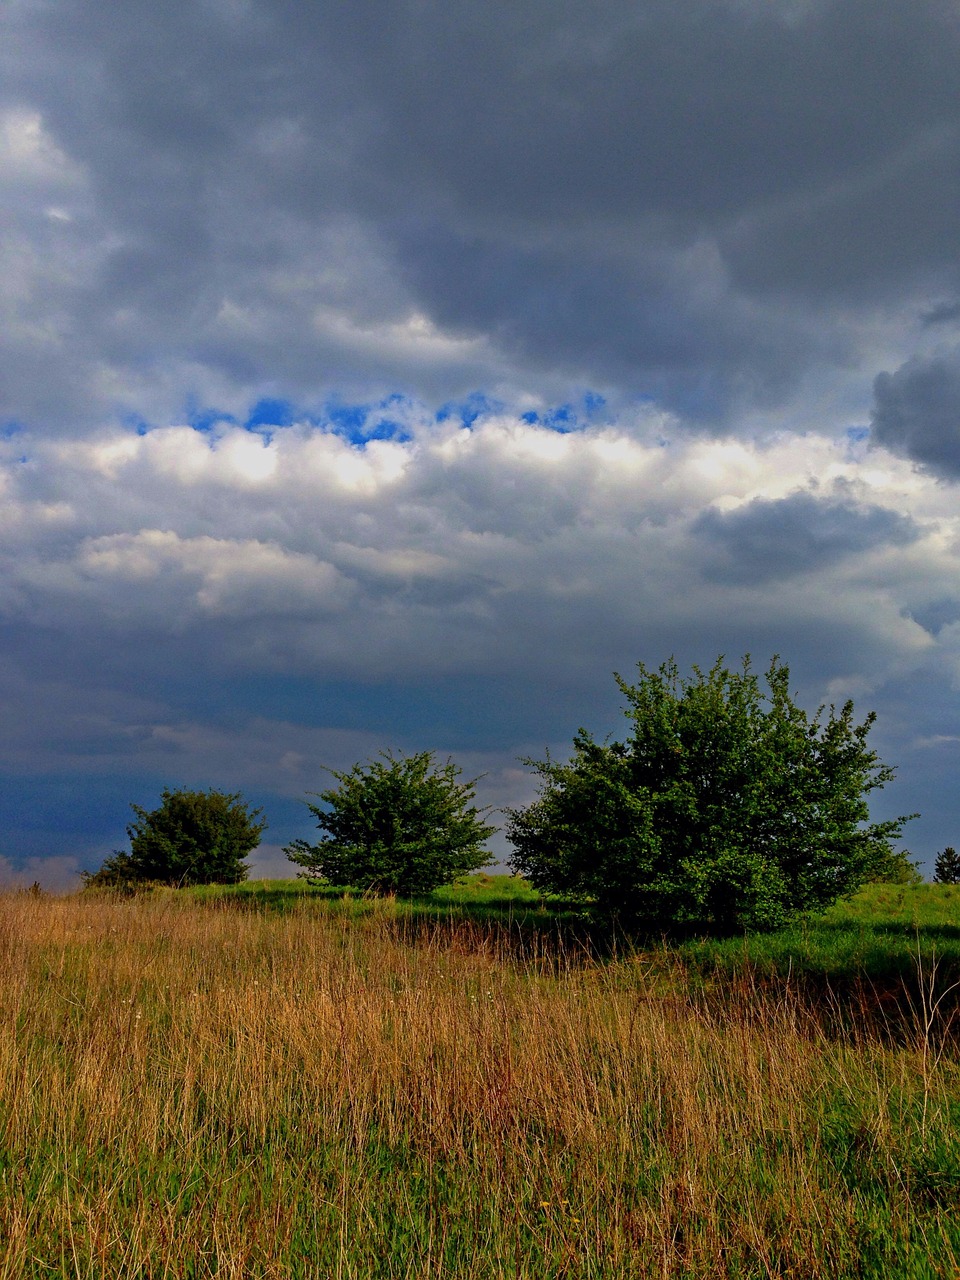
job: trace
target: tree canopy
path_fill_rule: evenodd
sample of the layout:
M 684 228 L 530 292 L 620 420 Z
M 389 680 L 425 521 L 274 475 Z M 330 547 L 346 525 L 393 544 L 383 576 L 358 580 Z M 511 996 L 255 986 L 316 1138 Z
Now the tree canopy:
M 248 875 L 244 860 L 256 847 L 267 824 L 259 820 L 262 810 L 250 810 L 239 793 L 163 789 L 159 806 L 151 812 L 133 803 L 136 820 L 126 827 L 131 851 L 115 851 L 95 873 L 84 876 L 88 887 L 118 887 L 147 883 L 159 883 L 176 887 L 200 884 L 231 884 L 241 882 Z
M 788 668 L 775 657 L 767 670 L 765 692 L 746 657 L 739 670 L 728 670 L 719 658 L 711 669 L 683 677 L 673 659 L 652 670 L 638 663 L 638 678 L 633 685 L 617 675 L 631 732 L 625 741 L 598 742 L 583 728 L 575 736 L 569 761 L 527 761 L 541 775 L 541 794 L 528 808 L 507 811 L 514 868 L 544 890 L 589 897 L 597 909 L 649 929 L 724 932 L 777 927 L 801 910 L 820 909 L 882 872 L 895 855 L 891 845 L 907 818 L 870 824 L 867 795 L 891 780 L 895 772 L 866 745 L 874 714 L 857 724 L 852 702 L 808 715 L 790 697 Z
M 284 849 L 291 861 L 303 868 L 305 878 L 385 893 L 410 894 L 427 892 L 491 862 L 482 845 L 495 828 L 483 822 L 483 811 L 472 804 L 476 781 L 460 782 L 461 770 L 453 762 L 437 763 L 432 751 L 407 756 L 384 753 L 380 759 L 356 764 L 347 772 L 330 771 L 338 784 L 318 794 L 319 804 L 307 803 L 323 836 L 316 845 L 297 839 Z

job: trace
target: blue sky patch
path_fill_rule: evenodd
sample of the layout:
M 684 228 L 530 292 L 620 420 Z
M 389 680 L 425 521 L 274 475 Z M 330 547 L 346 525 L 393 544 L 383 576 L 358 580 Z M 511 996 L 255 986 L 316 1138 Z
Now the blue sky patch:
M 454 418 L 459 418 L 463 426 L 469 428 L 480 418 L 502 411 L 504 407 L 502 403 L 493 400 L 481 392 L 475 391 L 461 401 L 449 401 L 436 412 L 436 422 L 441 423 Z
M 412 438 L 412 433 L 402 418 L 402 411 L 413 406 L 409 398 L 400 393 L 393 393 L 376 403 L 352 404 L 337 400 L 328 401 L 320 418 L 313 421 L 355 445 L 362 445 L 372 440 L 392 440 L 403 442 Z
M 588 390 L 583 396 L 580 409 L 571 401 L 542 411 L 530 410 L 520 414 L 520 420 L 530 425 L 541 425 L 546 428 L 561 433 L 566 433 L 580 429 L 585 425 L 603 414 L 607 407 L 606 399 L 598 393 Z
M 567 433 L 576 429 L 579 425 L 575 409 L 571 404 L 565 404 L 556 407 L 543 415 L 541 419 L 542 426 L 559 433 Z
M 134 431 L 140 437 L 146 436 L 152 428 L 150 423 L 140 415 L 135 413 L 127 413 L 122 416 L 121 421 L 125 429 Z
M 295 414 L 292 402 L 281 398 L 261 398 L 253 407 L 244 425 L 249 430 L 257 430 L 263 427 L 283 427 L 290 426 L 295 420 Z
M 202 406 L 191 396 L 187 401 L 184 416 L 187 423 L 191 428 L 199 432 L 208 432 L 214 430 L 218 424 L 225 422 L 231 424 L 235 424 L 237 420 L 233 415 L 225 411 L 207 406 Z
M 366 434 L 366 440 L 393 440 L 399 443 L 407 442 L 412 438 L 412 434 L 404 424 L 384 417 L 378 421 Z
M 344 437 L 354 443 L 359 443 L 367 439 L 366 424 L 370 409 L 367 405 L 352 405 L 333 401 L 325 405 L 325 415 L 335 433 Z

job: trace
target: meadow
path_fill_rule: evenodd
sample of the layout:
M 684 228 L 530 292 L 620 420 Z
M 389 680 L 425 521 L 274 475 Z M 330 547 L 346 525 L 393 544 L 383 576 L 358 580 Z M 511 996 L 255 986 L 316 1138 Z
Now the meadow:
M 960 1067 L 953 1024 L 960 967 L 960 889 L 875 885 L 821 918 L 768 937 L 718 943 L 600 940 L 573 904 L 541 899 L 512 877 L 477 877 L 414 905 L 353 897 L 275 881 L 215 892 L 0 897 L 0 1277 L 548 1277 L 950 1277 L 960 1272 Z

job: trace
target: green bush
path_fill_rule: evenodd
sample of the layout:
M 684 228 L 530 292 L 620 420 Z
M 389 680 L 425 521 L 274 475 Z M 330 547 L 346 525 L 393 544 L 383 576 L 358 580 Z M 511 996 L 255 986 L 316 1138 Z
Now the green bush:
M 137 819 L 126 828 L 131 844 L 130 852 L 117 851 L 105 860 L 98 872 L 84 874 L 85 887 L 127 889 L 150 883 L 179 887 L 201 884 L 234 884 L 246 879 L 247 868 L 243 860 L 258 844 L 267 823 L 258 820 L 262 810 L 249 810 L 239 793 L 163 789 L 160 807 L 151 812 L 132 804 Z
M 719 659 L 707 674 L 697 668 L 684 680 L 672 659 L 654 672 L 638 663 L 639 679 L 633 686 L 617 675 L 632 733 L 625 742 L 598 742 L 583 728 L 575 735 L 570 762 L 527 761 L 541 775 L 541 796 L 526 809 L 508 811 L 514 868 L 541 890 L 590 897 L 597 910 L 655 931 L 682 929 L 720 933 L 777 928 L 800 911 L 823 908 L 885 870 L 895 857 L 890 844 L 907 818 L 869 825 L 866 794 L 890 781 L 894 774 L 865 743 L 875 716 L 855 724 L 852 703 L 809 717 L 789 696 L 789 669 L 774 658 L 766 674 L 766 694 L 745 658 L 739 671 L 728 671 Z
M 291 861 L 302 867 L 306 879 L 357 887 L 374 892 L 406 895 L 428 892 L 492 861 L 481 845 L 495 829 L 482 820 L 483 811 L 473 806 L 475 782 L 460 783 L 461 770 L 451 762 L 437 764 L 431 751 L 406 756 L 385 753 L 380 760 L 357 764 L 347 772 L 331 771 L 338 785 L 318 794 L 321 804 L 307 804 L 324 836 L 315 846 L 298 839 L 284 849 Z
M 81 871 L 80 875 L 85 889 L 107 889 L 123 893 L 131 894 L 143 890 L 150 883 L 140 878 L 130 853 L 123 850 L 115 850 L 112 855 L 108 856 L 96 872 Z

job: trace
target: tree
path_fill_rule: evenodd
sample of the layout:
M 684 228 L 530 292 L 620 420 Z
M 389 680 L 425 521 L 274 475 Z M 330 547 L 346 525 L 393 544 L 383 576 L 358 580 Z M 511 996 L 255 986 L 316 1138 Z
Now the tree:
M 766 694 L 746 657 L 739 671 L 726 670 L 719 658 L 707 674 L 695 666 L 691 677 L 682 679 L 673 659 L 654 671 L 638 663 L 639 678 L 633 686 L 617 675 L 631 731 L 627 741 L 598 743 L 585 729 L 578 730 L 569 762 L 527 761 L 541 776 L 540 796 L 526 809 L 508 811 L 508 836 L 514 847 L 513 866 L 539 889 L 588 897 L 598 912 L 615 915 L 637 926 L 658 931 L 682 929 L 720 933 L 777 927 L 800 911 L 823 908 L 890 864 L 891 844 L 907 817 L 870 825 L 866 794 L 890 781 L 894 774 L 865 743 L 874 715 L 857 725 L 851 703 L 809 717 L 789 696 L 789 670 L 775 656 L 766 674 Z
M 481 845 L 495 829 L 482 820 L 483 811 L 472 805 L 476 782 L 459 782 L 461 770 L 451 762 L 436 764 L 433 751 L 406 756 L 383 753 L 380 759 L 356 764 L 347 772 L 330 771 L 338 784 L 318 794 L 321 804 L 307 804 L 324 836 L 315 846 L 298 839 L 284 849 L 289 859 L 305 869 L 305 878 L 340 885 L 349 885 L 380 893 L 414 894 L 428 892 L 492 861 Z
M 94 874 L 84 876 L 87 887 L 129 887 L 145 883 L 160 883 L 176 887 L 199 884 L 234 884 L 246 879 L 247 868 L 243 860 L 258 844 L 267 823 L 258 820 L 263 810 L 250 810 L 238 793 L 163 789 L 160 806 L 151 811 L 132 804 L 137 819 L 126 828 L 131 845 L 130 852 L 115 851 Z
M 948 846 L 937 854 L 934 872 L 934 882 L 944 884 L 960 884 L 960 855 L 952 846 Z
M 891 851 L 888 859 L 881 860 L 869 877 L 870 883 L 881 883 L 901 885 L 913 885 L 922 883 L 923 877 L 916 863 L 906 850 Z
M 134 862 L 130 854 L 123 850 L 114 850 L 113 854 L 107 857 L 96 872 L 81 871 L 81 878 L 85 889 L 108 889 L 132 892 L 146 883 L 139 878 Z

